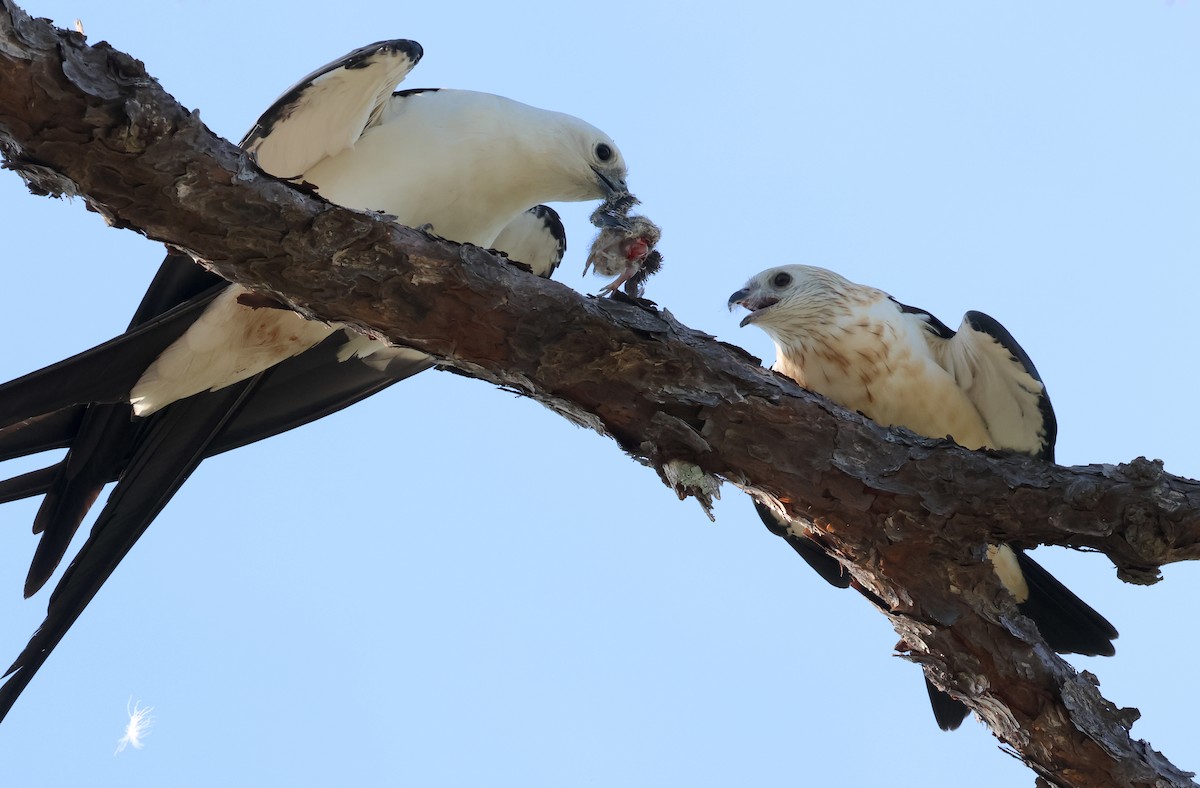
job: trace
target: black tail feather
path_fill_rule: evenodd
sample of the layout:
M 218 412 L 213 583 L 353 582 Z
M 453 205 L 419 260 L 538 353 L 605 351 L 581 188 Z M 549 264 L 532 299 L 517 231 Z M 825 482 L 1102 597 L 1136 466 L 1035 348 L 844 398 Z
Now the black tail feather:
M 208 444 L 234 414 L 254 387 L 255 378 L 223 389 L 215 396 L 193 398 L 164 409 L 147 420 L 138 437 L 138 448 L 100 515 L 88 539 L 52 593 L 46 619 L 5 674 L 9 678 L 0 688 L 0 721 L 4 718 L 42 665 L 123 558 L 204 457 Z M 171 449 L 169 456 L 159 451 L 166 443 Z
M 26 579 L 25 596 L 36 594 L 57 568 L 83 519 L 105 485 L 122 474 L 139 428 L 127 404 L 94 404 L 86 408 L 68 409 L 0 431 L 0 451 L 14 448 L 20 439 L 23 447 L 54 448 L 56 443 L 72 444 L 66 460 L 53 466 L 0 482 L 0 503 L 43 493 L 47 494 L 34 523 L 34 533 L 42 533 Z M 206 443 L 205 457 L 266 438 L 332 413 L 409 376 L 432 367 L 432 360 L 402 362 L 380 372 L 359 360 L 336 361 L 342 338 L 332 337 L 324 343 L 265 372 L 258 379 L 253 396 L 226 423 L 220 434 Z M 224 399 L 223 392 L 199 394 L 196 399 Z M 5 445 L 6 432 L 13 437 L 12 445 Z M 191 401 L 186 407 L 193 409 L 204 407 Z
M 381 372 L 360 359 L 336 360 L 344 338 L 339 332 L 304 353 L 289 359 L 262 373 L 262 380 L 256 391 L 208 449 L 206 456 L 211 456 L 273 436 L 331 414 L 378 392 L 397 382 L 432 367 L 433 359 L 398 363 Z
M 789 532 L 787 525 L 776 516 L 773 511 L 758 501 L 754 501 L 755 508 L 764 524 L 771 533 L 784 539 L 822 578 L 835 587 L 848 588 L 850 584 L 850 576 L 838 561 L 829 555 L 814 541 L 804 536 L 797 536 Z
M 1060 653 L 1109 656 L 1116 652 L 1112 642 L 1119 635 L 1113 625 L 1023 552 L 1016 550 L 1015 554 L 1029 590 L 1029 598 L 1019 605 L 1021 612 L 1033 620 L 1051 648 Z M 829 583 L 842 588 L 849 587 L 851 578 L 838 561 L 830 556 L 813 540 L 789 533 L 787 526 L 767 507 L 755 500 L 755 509 L 770 532 L 785 539 L 801 557 Z M 926 685 L 935 719 L 942 730 L 950 731 L 959 728 L 970 710 L 966 705 L 938 689 L 926 679 Z M 863 589 L 856 589 L 879 607 L 883 607 L 882 601 Z
M 11 459 L 50 450 L 69 446 L 77 432 L 86 407 L 81 405 L 67 408 L 22 420 L 0 430 L 0 462 Z
M 926 678 L 926 686 L 934 716 L 940 728 L 944 731 L 956 730 L 962 723 L 970 711 L 967 706 L 936 687 Z
M 23 474 L 9 479 L 0 481 L 0 504 L 22 499 L 42 494 L 49 489 L 60 470 L 61 462 L 50 466 Z
M 58 566 L 83 520 L 105 486 L 124 465 L 138 430 L 128 404 L 95 405 L 88 409 L 78 433 L 87 440 L 78 440 L 61 463 L 34 520 L 33 531 L 42 535 L 34 554 L 26 580 L 25 597 L 31 596 L 41 589 Z
M 129 390 L 158 355 L 185 331 L 219 291 L 219 286 L 206 297 L 197 298 L 168 311 L 159 317 L 89 350 L 0 386 L 0 428 L 81 404 L 121 402 L 127 398 Z
M 1051 648 L 1060 653 L 1072 653 L 1091 656 L 1110 656 L 1116 653 L 1112 641 L 1118 637 L 1118 632 L 1111 623 L 1067 588 L 1047 571 L 1022 551 L 1015 551 L 1021 570 L 1029 589 L 1029 598 L 1018 606 L 1022 613 L 1032 619 Z

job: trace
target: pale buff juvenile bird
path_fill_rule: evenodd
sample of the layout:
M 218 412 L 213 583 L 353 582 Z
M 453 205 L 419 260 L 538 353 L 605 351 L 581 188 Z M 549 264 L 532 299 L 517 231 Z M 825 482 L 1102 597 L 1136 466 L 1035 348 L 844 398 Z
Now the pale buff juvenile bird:
M 980 312 L 967 312 L 957 333 L 925 311 L 903 305 L 883 291 L 851 282 L 831 271 L 801 264 L 763 270 L 729 298 L 729 305 L 751 310 L 740 325 L 757 325 L 773 339 L 778 351 L 773 368 L 801 385 L 886 426 L 900 426 L 929 437 L 950 437 L 965 448 L 1008 449 L 1052 461 L 1057 424 L 1044 384 L 1026 353 L 997 321 Z M 1116 628 L 1029 557 L 1005 544 L 987 548 L 996 574 L 1052 648 L 1061 653 L 1113 655 Z M 850 582 L 840 565 L 811 540 L 791 535 L 788 541 L 829 582 L 845 588 Z M 956 728 L 968 712 L 965 706 L 928 685 L 936 719 L 944 730 Z M 770 530 L 783 535 L 788 529 L 768 508 L 756 507 Z

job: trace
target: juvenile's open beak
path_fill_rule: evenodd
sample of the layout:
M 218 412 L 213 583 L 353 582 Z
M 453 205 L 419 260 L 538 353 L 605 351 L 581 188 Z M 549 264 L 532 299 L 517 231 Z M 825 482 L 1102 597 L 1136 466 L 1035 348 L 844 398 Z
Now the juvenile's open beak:
M 735 306 L 741 306 L 751 311 L 740 323 L 738 327 L 744 327 L 754 321 L 761 311 L 778 303 L 778 298 L 763 298 L 753 296 L 750 288 L 744 288 L 732 294 L 727 301 L 728 308 L 732 311 Z

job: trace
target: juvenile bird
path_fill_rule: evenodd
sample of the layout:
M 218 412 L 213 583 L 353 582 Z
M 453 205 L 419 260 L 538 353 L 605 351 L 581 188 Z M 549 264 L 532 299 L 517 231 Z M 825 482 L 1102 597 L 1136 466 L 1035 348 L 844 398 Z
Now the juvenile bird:
M 948 436 L 966 448 L 1009 449 L 1053 462 L 1056 421 L 1046 389 L 1032 361 L 1002 325 L 982 312 L 967 312 L 957 333 L 927 312 L 901 304 L 883 291 L 851 282 L 830 270 L 791 264 L 762 271 L 728 299 L 729 307 L 742 306 L 750 311 L 740 325 L 757 325 L 774 340 L 778 354 L 773 368 L 806 388 L 884 425 L 903 427 L 934 439 Z M 1104 618 L 1021 551 L 1002 544 L 987 547 L 997 577 L 1056 652 L 1112 656 L 1117 630 Z M 840 565 L 811 540 L 788 533 L 787 525 L 762 505 L 755 506 L 771 531 L 788 537 L 789 543 L 828 581 L 842 588 L 850 584 Z M 935 716 L 943 730 L 958 728 L 968 709 L 927 683 Z

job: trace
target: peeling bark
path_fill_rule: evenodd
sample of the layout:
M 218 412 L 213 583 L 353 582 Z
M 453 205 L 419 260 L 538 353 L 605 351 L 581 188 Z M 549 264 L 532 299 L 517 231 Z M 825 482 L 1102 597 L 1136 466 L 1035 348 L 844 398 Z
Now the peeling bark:
M 561 416 L 610 436 L 634 459 L 649 465 L 680 495 L 710 496 L 714 479 L 728 480 L 792 517 L 794 530 L 810 529 L 861 585 L 882 600 L 911 660 L 921 663 L 934 683 L 965 701 L 1048 784 L 1068 786 L 1193 786 L 1189 776 L 1129 733 L 1138 711 L 1116 708 L 1100 696 L 1093 676 L 1077 673 L 1048 647 L 996 580 L 983 556 L 987 542 L 1091 548 L 1109 556 L 1126 582 L 1155 583 L 1162 564 L 1200 558 L 1200 484 L 1165 473 L 1159 463 L 1139 458 L 1127 464 L 1061 467 L 1010 454 L 966 451 L 950 443 L 879 427 L 760 367 L 758 359 L 686 327 L 646 303 L 584 297 L 557 283 L 538 279 L 484 250 L 436 239 L 369 214 L 345 210 L 263 174 L 236 147 L 217 137 L 146 75 L 142 64 L 102 43 L 90 48 L 79 34 L 52 28 L 0 0 L 0 144 L 7 167 L 21 174 L 35 194 L 77 195 L 112 224 L 187 250 L 222 275 L 321 319 L 346 323 L 436 356 L 445 366 L 532 397 Z

